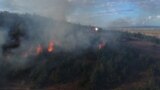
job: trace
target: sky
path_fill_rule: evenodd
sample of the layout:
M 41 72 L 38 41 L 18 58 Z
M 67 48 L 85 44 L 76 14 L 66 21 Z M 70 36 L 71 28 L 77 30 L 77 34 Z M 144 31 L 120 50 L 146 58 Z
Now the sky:
M 51 17 L 54 19 L 60 20 L 64 20 L 69 22 L 78 23 L 86 25 L 92 25 L 104 27 L 121 26 L 133 26 L 142 25 L 142 26 L 146 25 L 150 25 L 159 26 L 160 24 L 160 0 L 0 0 L 0 10 L 3 11 L 8 11 L 21 13 L 25 13 L 38 14 L 44 16 Z

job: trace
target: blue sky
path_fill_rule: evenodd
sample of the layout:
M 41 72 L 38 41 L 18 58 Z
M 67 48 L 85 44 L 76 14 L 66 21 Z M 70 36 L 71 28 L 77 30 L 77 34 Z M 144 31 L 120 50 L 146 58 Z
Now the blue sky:
M 116 23 L 116 24 L 123 25 L 131 25 L 129 26 L 138 25 L 160 25 L 160 0 L 27 0 L 0 0 L 0 10 L 5 10 L 18 12 L 23 13 L 34 13 L 46 16 L 52 17 L 55 19 L 60 19 L 62 18 L 70 22 L 85 24 L 90 25 L 94 25 L 106 27 Z

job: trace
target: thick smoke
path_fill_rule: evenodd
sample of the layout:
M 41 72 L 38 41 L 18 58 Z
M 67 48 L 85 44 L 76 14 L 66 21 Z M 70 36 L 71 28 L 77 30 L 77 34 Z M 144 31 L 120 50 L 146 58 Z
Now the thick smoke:
M 27 14 L 20 14 L 5 12 L 1 12 L 0 15 L 0 42 L 2 53 L 3 56 L 1 56 L 0 65 L 2 62 L 2 65 L 7 61 L 10 68 L 8 71 L 6 70 L 7 73 L 13 70 L 9 70 L 11 69 L 15 70 L 30 67 L 34 64 L 34 58 L 37 56 L 36 51 L 37 46 L 40 45 L 45 49 L 47 48 L 50 41 L 54 41 L 54 44 L 59 48 L 56 50 L 61 50 L 69 52 L 76 51 L 76 53 L 80 53 L 79 52 L 87 49 L 91 46 L 96 47 L 99 42 L 98 38 L 103 39 L 105 43 L 106 41 L 111 38 L 104 38 L 99 35 L 96 35 L 94 30 L 91 29 L 95 29 L 88 26 L 83 26 L 75 24 L 67 23 L 65 19 L 72 8 L 68 2 L 69 1 L 63 0 L 53 0 L 55 1 L 49 0 L 30 0 L 26 1 L 18 0 L 13 0 L 8 2 L 8 5 L 12 6 L 16 12 L 20 12 L 35 13 L 39 15 Z M 47 17 L 42 17 L 42 16 L 46 16 Z M 0 75 L 2 74 L 4 73 L 0 73 Z
M 0 28 L 0 44 L 4 43 L 5 39 L 4 37 L 5 37 L 7 32 L 3 29 L 5 28 Z
M 7 32 L 4 28 L 0 28 L 0 46 L 1 46 L 5 43 Z
M 97 38 L 98 39 L 101 37 L 95 34 L 94 28 L 89 27 L 87 26 L 83 26 L 75 24 L 68 23 L 63 21 L 59 21 L 48 18 L 42 17 L 37 15 L 23 14 L 18 14 L 6 12 L 1 12 L 0 15 L 0 25 L 1 29 L 0 30 L 0 39 L 1 51 L 2 53 L 0 57 L 1 59 L 0 63 L 6 60 L 10 65 L 14 69 L 30 67 L 33 63 L 31 62 L 35 61 L 32 59 L 38 56 L 36 52 L 37 46 L 41 45 L 43 49 L 44 54 L 48 48 L 49 42 L 53 41 L 55 45 L 55 50 L 52 54 L 59 52 L 59 51 L 68 52 L 74 52 L 79 53 L 93 46 L 97 47 L 98 42 Z M 103 39 L 107 40 L 107 38 L 101 38 Z
M 46 43 L 48 43 L 48 41 L 54 38 L 55 41 L 60 42 L 58 41 L 65 42 L 66 42 L 65 45 L 63 44 L 62 43 L 63 47 L 70 49 L 70 47 L 75 47 L 75 44 L 74 45 L 72 44 L 71 43 L 77 43 L 75 42 L 71 42 L 76 40 L 72 40 L 76 37 L 68 34 L 68 33 L 72 32 L 69 30 L 73 30 L 74 26 L 75 25 L 72 25 L 66 24 L 67 18 L 69 14 L 70 16 L 71 11 L 74 9 L 71 2 L 73 1 L 71 0 L 33 0 L 35 1 L 31 0 L 26 1 L 22 0 L 15 0 L 9 1 L 11 0 L 6 0 L 6 2 L 9 8 L 13 8 L 14 9 L 10 11 L 12 11 L 20 13 L 24 13 L 37 14 L 41 16 L 45 16 L 46 17 L 51 18 L 58 21 L 58 22 L 59 23 L 53 23 L 51 24 L 42 20 L 40 22 L 41 25 L 38 25 L 38 27 L 41 26 L 38 31 L 33 31 L 29 34 L 32 34 L 31 36 L 35 36 L 33 34 L 38 33 L 37 32 L 41 34 L 41 32 L 45 32 L 43 34 L 43 38 L 39 37 Z M 33 25 L 35 26 L 30 28 L 31 29 L 35 29 L 36 25 Z M 83 35 L 80 35 L 81 33 L 77 36 L 79 37 L 83 37 Z M 65 23 L 59 22 L 59 21 L 63 21 Z M 34 41 L 36 42 L 40 41 L 38 40 Z M 67 44 L 68 40 L 70 43 L 70 44 L 69 43 Z M 79 44 L 79 45 L 84 43 L 83 42 Z M 39 21 L 38 19 L 37 22 Z M 66 37 L 67 34 L 67 39 Z M 36 24 L 35 22 L 34 24 Z M 43 27 L 43 31 L 42 29 Z
M 6 0 L 7 6 L 11 8 L 14 10 L 9 10 L 15 12 L 22 13 L 24 14 L 18 14 L 5 12 L 1 12 L 0 27 L 8 29 L 4 30 L 8 34 L 4 36 L 6 40 L 2 42 L 2 53 L 4 54 L 9 52 L 13 52 L 15 56 L 16 56 L 20 55 L 24 53 L 24 57 L 26 52 L 30 54 L 35 54 L 35 50 L 38 45 L 40 45 L 45 48 L 47 47 L 50 41 L 54 41 L 55 45 L 56 45 L 65 51 L 71 51 L 75 50 L 77 51 L 80 49 L 85 49 L 96 44 L 95 38 L 99 37 L 98 35 L 97 37 L 93 34 L 89 34 L 92 28 L 74 24 L 68 23 L 67 24 L 66 19 L 70 13 L 72 9 L 73 9 L 71 4 L 70 1 L 66 0 L 31 0 L 25 1 L 19 0 L 15 0 L 9 1 L 11 0 Z M 28 13 L 31 15 L 25 14 L 23 13 Z M 39 15 L 33 15 L 35 14 L 33 13 L 37 14 Z M 46 16 L 44 17 L 41 16 Z M 17 61 L 17 56 L 16 59 Z
M 7 0 L 3 2 L 5 3 L 5 4 L 8 9 L 13 12 L 23 13 L 38 14 L 38 15 L 47 17 L 51 18 L 55 20 L 62 21 L 66 21 L 66 18 L 72 9 L 72 7 L 70 3 L 70 1 L 66 0 L 30 0 L 26 1 L 22 0 L 15 0 L 9 1 L 11 0 Z M 64 38 L 65 34 L 68 33 L 68 29 L 69 31 L 72 27 L 71 25 L 67 25 L 64 23 L 54 23 L 54 21 L 49 21 L 39 18 L 37 18 L 35 19 L 36 15 L 35 17 L 29 17 L 35 20 L 31 21 L 27 22 L 25 22 L 25 29 L 28 29 L 28 31 L 27 31 L 29 39 L 32 39 L 32 41 L 28 40 L 28 41 L 23 42 L 23 44 L 19 43 L 15 46 L 27 47 L 25 46 L 35 44 L 34 48 L 36 45 L 37 44 L 44 44 L 46 47 L 49 42 L 50 41 L 54 39 L 55 42 L 64 41 L 66 41 L 61 38 Z M 17 47 L 13 47 L 15 43 L 11 44 L 9 44 L 9 46 L 6 44 L 4 45 L 3 50 L 6 51 L 6 48 L 10 48 L 12 49 Z M 9 35 L 10 38 L 11 36 L 10 40 L 15 40 L 13 41 L 17 42 L 17 39 L 11 37 L 14 35 Z M 16 33 L 14 29 L 10 28 L 11 33 L 12 31 Z M 15 35 L 19 37 L 17 38 L 22 38 L 17 34 Z M 24 21 L 28 21 L 26 17 Z M 10 23 L 14 24 L 15 23 L 13 19 L 13 22 Z M 25 18 L 20 18 L 20 20 L 23 19 Z M 7 27 L 9 27 L 9 22 L 8 25 Z M 22 22 L 19 23 L 23 23 L 23 20 Z M 52 24 L 48 23 L 51 22 Z M 39 35 L 42 34 L 43 32 L 43 35 Z M 30 24 L 31 22 L 32 24 L 32 25 Z M 20 42 L 19 39 L 18 42 Z M 70 46 L 72 45 L 67 45 Z M 36 38 L 35 36 L 36 34 Z M 65 46 L 67 46 L 66 44 Z
M 52 41 L 58 46 L 62 49 L 66 51 L 71 51 L 77 49 L 82 49 L 88 48 L 91 44 L 92 39 L 94 35 L 90 33 L 92 28 L 74 24 L 69 23 L 62 21 L 58 21 L 47 18 L 42 17 L 33 15 L 34 16 L 25 14 L 27 15 L 12 14 L 7 12 L 3 12 L 0 14 L 3 18 L 3 20 L 0 20 L 1 24 L 1 27 L 4 27 L 9 29 L 4 31 L 8 32 L 6 33 L 8 34 L 4 36 L 8 38 L 7 39 L 3 44 L 2 46 L 3 54 L 7 53 L 14 49 L 17 52 L 19 52 L 23 50 L 27 50 L 31 48 L 33 48 L 35 49 L 39 44 L 45 47 L 47 47 L 50 41 Z M 10 20 L 7 19 L 10 18 Z M 5 16 L 2 15 L 7 15 Z

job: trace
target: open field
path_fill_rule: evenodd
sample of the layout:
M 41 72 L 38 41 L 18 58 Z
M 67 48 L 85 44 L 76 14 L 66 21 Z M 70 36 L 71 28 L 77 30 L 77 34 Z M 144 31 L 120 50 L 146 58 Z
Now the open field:
M 132 30 L 127 32 L 135 33 L 139 33 L 151 36 L 154 36 L 160 38 L 160 30 Z

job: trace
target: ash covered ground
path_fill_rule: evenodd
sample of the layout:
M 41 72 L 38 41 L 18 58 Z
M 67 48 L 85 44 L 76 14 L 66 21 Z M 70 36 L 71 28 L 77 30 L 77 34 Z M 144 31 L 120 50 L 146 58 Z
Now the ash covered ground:
M 159 77 L 160 73 L 160 59 L 159 55 L 160 51 L 160 41 L 158 38 L 150 36 L 146 36 L 142 34 L 133 33 L 111 30 L 107 30 L 100 28 L 92 26 L 86 26 L 68 23 L 67 22 L 52 20 L 40 16 L 25 14 L 18 14 L 6 12 L 0 12 L 0 27 L 1 41 L 0 39 L 1 51 L 2 53 L 0 57 L 0 90 L 19 90 L 17 89 L 26 90 L 68 90 L 134 90 L 159 90 L 160 81 Z

